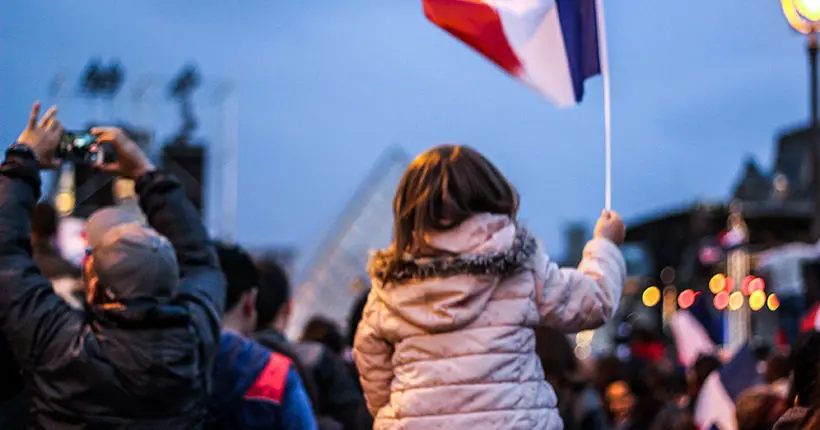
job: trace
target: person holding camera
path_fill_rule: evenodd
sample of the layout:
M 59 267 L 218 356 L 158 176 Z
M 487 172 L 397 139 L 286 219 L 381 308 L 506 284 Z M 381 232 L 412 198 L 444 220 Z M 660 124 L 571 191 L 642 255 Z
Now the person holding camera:
M 114 207 L 105 208 L 90 216 L 85 229 L 89 247 L 83 266 L 83 280 L 87 293 L 83 310 L 73 310 L 55 293 L 48 279 L 41 274 L 31 255 L 29 216 L 40 195 L 40 169 L 59 166 L 58 149 L 63 131 L 53 106 L 38 122 L 39 104 L 34 104 L 28 124 L 0 166 L 0 333 L 23 371 L 30 429 L 96 428 L 161 429 L 201 429 L 207 416 L 207 397 L 211 382 L 210 369 L 218 346 L 226 286 L 217 257 L 198 214 L 177 178 L 157 170 L 140 148 L 116 127 L 91 130 L 99 142 L 113 145 L 118 161 L 98 166 L 102 170 L 135 180 L 139 203 L 148 220 L 147 226 L 135 211 Z

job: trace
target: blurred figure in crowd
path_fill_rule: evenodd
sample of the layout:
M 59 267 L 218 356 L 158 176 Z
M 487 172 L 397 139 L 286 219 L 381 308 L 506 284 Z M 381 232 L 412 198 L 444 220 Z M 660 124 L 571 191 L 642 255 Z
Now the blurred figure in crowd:
M 689 400 L 690 407 L 694 408 L 696 404 L 702 388 L 705 381 L 711 372 L 718 370 L 722 367 L 722 362 L 716 357 L 712 355 L 701 355 L 696 360 L 691 369 L 687 370 L 687 377 Z
M 44 276 L 50 280 L 56 292 L 74 308 L 81 308 L 84 301 L 84 294 L 82 289 L 81 274 L 80 268 L 73 265 L 63 257 L 57 244 L 57 238 L 60 220 L 57 212 L 48 202 L 39 202 L 34 208 L 31 218 L 32 255 L 38 267 Z
M 274 264 L 267 264 L 262 271 L 256 306 L 258 313 L 255 338 L 261 344 L 294 360 L 300 370 L 300 375 L 311 392 L 311 398 L 319 427 L 323 429 L 341 428 L 345 430 L 365 430 L 369 423 L 361 423 L 362 411 L 366 411 L 363 398 L 340 356 L 318 342 L 290 343 L 283 334 L 288 321 L 291 309 L 289 280 L 286 272 L 281 266 Z
M 540 248 L 534 236 L 517 224 L 519 197 L 514 187 L 491 162 L 473 148 L 461 145 L 439 145 L 418 156 L 403 173 L 394 200 L 394 232 L 391 246 L 374 254 L 368 264 L 372 287 L 354 342 L 354 355 L 370 412 L 375 416 L 374 428 L 447 428 L 451 429 L 498 428 L 532 428 L 552 430 L 562 428 L 556 396 L 542 374 L 532 338 L 534 327 L 542 325 L 569 332 L 596 328 L 612 318 L 625 282 L 625 261 L 618 247 L 623 241 L 626 228 L 617 213 L 604 211 L 597 222 L 593 240 L 588 243 L 578 269 L 558 268 Z
M 359 378 L 358 371 L 353 360 L 352 351 L 353 346 L 359 323 L 361 321 L 364 308 L 366 304 L 369 291 L 369 289 L 363 292 L 356 300 L 352 306 L 348 319 L 348 332 L 346 342 L 346 348 L 343 357 L 351 373 L 354 377 L 361 392 L 361 386 L 359 382 Z
M 546 327 L 539 327 L 535 329 L 536 348 L 546 379 L 553 387 L 558 397 L 558 408 L 566 430 L 603 430 L 607 429 L 606 417 L 603 403 L 597 391 L 579 377 L 579 366 L 572 346 L 566 335 Z
M 778 420 L 775 426 L 775 430 L 793 430 L 802 429 L 813 419 L 812 415 L 820 411 L 820 365 L 820 332 L 811 332 L 800 336 L 794 344 L 791 355 L 791 362 L 793 370 L 792 381 L 792 388 L 789 399 L 793 406 Z
M 806 422 L 800 430 L 820 430 L 820 411 L 816 410 L 811 413 L 813 414 L 806 420 Z
M 341 357 L 343 354 L 344 344 L 344 340 L 338 327 L 334 322 L 322 317 L 313 317 L 308 322 L 303 332 L 301 342 L 317 342 L 322 344 L 331 351 Z
M 606 411 L 613 430 L 629 430 L 633 429 L 633 414 L 636 401 L 630 386 L 625 380 L 616 380 L 608 385 L 605 390 L 604 398 Z
M 788 398 L 790 383 L 790 377 L 792 370 L 789 358 L 785 353 L 776 352 L 770 356 L 766 362 L 764 376 L 766 383 L 771 385 L 774 390 L 784 399 Z
M 649 429 L 655 420 L 659 412 L 665 405 L 664 401 L 652 389 L 647 380 L 649 376 L 648 368 L 644 368 L 643 371 L 629 379 L 629 384 L 635 399 L 635 405 L 632 412 L 632 429 L 643 430 Z
M 655 391 L 664 404 L 650 426 L 650 430 L 664 430 L 671 429 L 690 430 L 694 428 L 693 416 L 688 395 L 688 387 L 684 373 L 678 369 L 656 368 L 652 373 L 651 379 L 655 385 Z
M 804 275 L 804 264 L 820 257 L 820 247 L 816 244 L 794 243 L 784 244 L 772 237 L 768 240 L 771 248 L 759 255 L 758 269 L 765 277 L 780 301 L 780 306 L 778 310 L 779 325 L 785 334 L 787 344 L 793 343 L 799 332 L 801 318 L 806 310 Z
M 39 169 L 58 166 L 55 155 L 63 129 L 53 107 L 39 121 L 39 103 L 34 105 L 28 124 L 0 166 L 0 268 L 0 331 L 23 370 L 29 411 L 29 427 L 47 429 L 84 428 L 200 428 L 204 423 L 211 366 L 218 339 L 225 287 L 216 256 L 197 211 L 187 199 L 181 184 L 174 177 L 157 171 L 146 155 L 118 129 L 106 128 L 92 130 L 101 142 L 113 144 L 118 162 L 99 167 L 111 173 L 136 179 L 140 205 L 148 217 L 150 227 L 134 221 L 130 214 L 114 208 L 103 209 L 89 218 L 86 230 L 90 251 L 82 273 L 87 289 L 87 310 L 73 310 L 54 292 L 50 281 L 40 272 L 29 251 L 29 216 L 41 192 Z
M 217 244 L 219 260 L 227 282 L 227 289 L 223 327 L 218 354 L 214 368 L 214 384 L 211 391 L 209 408 L 214 416 L 214 421 L 208 428 L 229 430 L 254 429 L 312 430 L 317 428 L 312 406 L 298 374 L 287 357 L 269 350 L 246 336 L 253 336 L 258 318 L 256 307 L 259 278 L 250 256 L 238 247 Z
M 608 385 L 614 381 L 627 378 L 627 365 L 620 359 L 613 355 L 607 355 L 600 358 L 597 364 L 595 383 L 596 389 L 603 395 Z
M 736 401 L 736 411 L 738 430 L 771 430 L 778 419 L 786 410 L 786 403 L 783 397 L 770 386 L 765 385 L 751 388 L 743 392 Z
M 343 359 L 351 376 L 353 378 L 357 388 L 363 399 L 364 393 L 360 381 L 360 376 L 352 354 L 352 350 L 359 323 L 362 318 L 362 316 L 369 292 L 369 286 L 357 299 L 352 306 L 348 319 L 348 335 Z M 363 406 L 360 410 L 359 415 L 359 421 L 362 429 L 373 429 L 373 418 L 362 400 Z

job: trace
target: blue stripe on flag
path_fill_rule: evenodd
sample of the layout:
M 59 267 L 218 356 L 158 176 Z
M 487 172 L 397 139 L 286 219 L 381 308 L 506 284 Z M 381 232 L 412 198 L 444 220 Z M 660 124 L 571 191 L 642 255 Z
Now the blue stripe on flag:
M 595 0 L 556 0 L 561 28 L 571 75 L 576 102 L 581 101 L 584 89 L 583 84 L 586 79 L 601 73 L 601 68 L 598 47 L 598 30 Z
M 737 400 L 740 394 L 745 390 L 761 383 L 762 379 L 760 374 L 757 369 L 757 362 L 752 352 L 751 348 L 748 344 L 743 347 L 733 356 L 732 360 L 719 370 L 720 379 L 727 393 L 733 400 Z

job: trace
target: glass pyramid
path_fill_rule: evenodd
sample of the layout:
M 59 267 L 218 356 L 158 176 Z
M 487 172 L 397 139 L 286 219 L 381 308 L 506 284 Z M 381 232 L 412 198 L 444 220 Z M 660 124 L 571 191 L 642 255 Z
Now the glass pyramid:
M 334 226 L 297 279 L 298 284 L 293 293 L 293 308 L 287 332 L 288 336 L 293 339 L 300 337 L 304 327 L 311 318 L 318 316 L 334 321 L 344 333 L 347 328 L 347 321 L 352 305 L 363 291 L 359 280 L 367 277 L 365 269 L 371 251 L 386 247 L 390 244 L 392 233 L 392 201 L 399 181 L 409 161 L 405 153 L 398 148 L 391 148 L 382 155 L 371 172 L 365 179 L 351 200 L 337 218 Z

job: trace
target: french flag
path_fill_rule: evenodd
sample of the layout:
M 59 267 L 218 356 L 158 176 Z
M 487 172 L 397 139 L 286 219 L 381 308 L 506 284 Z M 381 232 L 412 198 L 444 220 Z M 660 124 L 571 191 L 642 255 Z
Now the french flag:
M 605 54 L 598 48 L 606 46 L 603 39 L 603 22 L 595 0 L 423 0 L 424 12 L 429 20 L 476 50 L 510 74 L 544 95 L 559 107 L 575 106 L 583 97 L 585 79 L 602 73 L 605 68 Z
M 715 353 L 716 347 L 704 328 L 694 317 L 689 311 L 677 311 L 671 318 L 669 324 L 673 334 L 680 364 L 687 368 L 691 367 L 700 355 L 711 355 Z
M 712 372 L 706 379 L 702 387 L 695 406 L 694 419 L 701 430 L 737 430 L 737 424 L 735 412 L 735 402 L 743 391 L 761 383 L 762 379 L 757 367 L 757 362 L 753 355 L 750 347 L 746 345 L 737 352 L 729 363 L 723 366 L 720 370 Z

